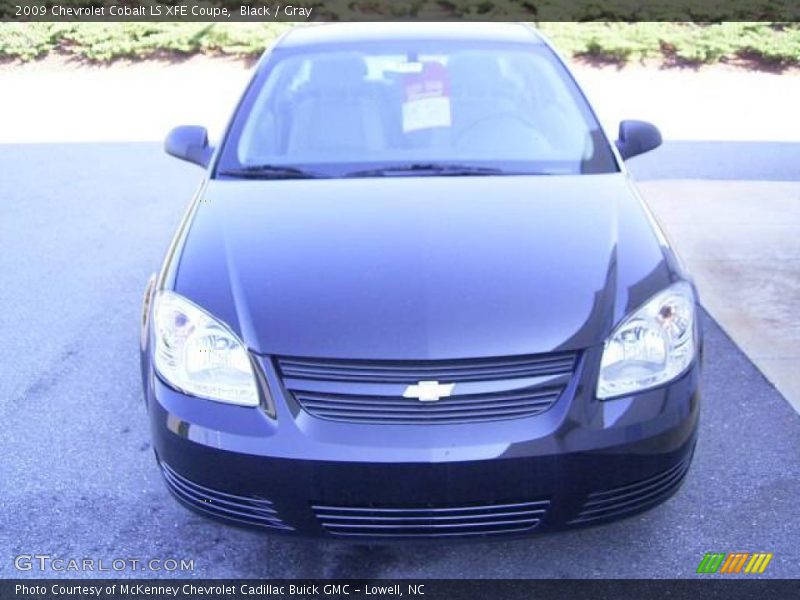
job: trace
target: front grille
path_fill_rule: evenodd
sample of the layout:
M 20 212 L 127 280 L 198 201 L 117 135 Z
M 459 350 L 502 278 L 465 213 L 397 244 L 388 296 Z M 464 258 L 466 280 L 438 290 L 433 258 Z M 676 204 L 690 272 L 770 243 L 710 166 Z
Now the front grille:
M 571 378 L 577 362 L 577 354 L 572 352 L 545 355 L 445 361 L 363 361 L 277 357 L 276 363 L 285 388 L 300 407 L 313 416 L 322 419 L 367 424 L 457 424 L 529 417 L 543 413 L 556 402 Z M 405 387 L 426 381 L 455 385 L 451 395 L 432 401 L 421 401 L 414 397 L 404 397 Z
M 424 380 L 433 380 L 454 382 L 483 381 L 525 378 L 565 373 L 571 373 L 575 365 L 576 353 L 571 352 L 529 356 L 441 361 L 358 361 L 346 360 L 278 357 L 278 365 L 284 377 L 311 380 L 412 384 Z
M 607 519 L 620 517 L 652 507 L 664 500 L 679 487 L 689 467 L 690 457 L 661 473 L 633 484 L 589 494 L 588 498 L 577 517 L 569 522 L 572 524 L 589 524 Z
M 223 519 L 248 525 L 273 529 L 292 530 L 293 528 L 282 522 L 270 501 L 261 497 L 236 495 L 208 488 L 183 477 L 162 461 L 161 466 L 164 477 L 170 491 L 180 500 L 197 510 Z
M 549 505 L 547 500 L 491 504 L 420 507 L 394 506 L 386 507 L 364 506 L 346 506 L 323 504 L 311 504 L 319 523 L 331 535 L 342 537 L 398 537 L 403 538 L 432 537 L 483 536 L 506 534 L 526 533 L 536 528 L 544 517 Z
M 317 394 L 304 392 L 295 392 L 295 397 L 304 409 L 313 415 L 324 419 L 377 424 L 411 424 L 428 423 L 451 424 L 528 417 L 538 414 L 550 408 L 560 395 L 560 389 L 544 390 L 526 390 L 510 393 L 456 396 L 445 398 L 435 402 L 421 402 L 417 400 L 399 397 L 369 397 L 350 395 Z

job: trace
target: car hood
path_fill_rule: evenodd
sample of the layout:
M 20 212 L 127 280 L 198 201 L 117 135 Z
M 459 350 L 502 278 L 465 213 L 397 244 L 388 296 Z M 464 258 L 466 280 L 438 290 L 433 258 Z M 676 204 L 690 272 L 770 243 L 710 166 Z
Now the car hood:
M 665 243 L 624 174 L 569 176 L 411 177 L 336 180 L 210 181 L 197 204 L 177 259 L 173 288 L 230 325 L 254 352 L 294 356 L 403 359 L 427 359 L 514 355 L 584 348 L 601 343 L 622 316 L 671 281 Z

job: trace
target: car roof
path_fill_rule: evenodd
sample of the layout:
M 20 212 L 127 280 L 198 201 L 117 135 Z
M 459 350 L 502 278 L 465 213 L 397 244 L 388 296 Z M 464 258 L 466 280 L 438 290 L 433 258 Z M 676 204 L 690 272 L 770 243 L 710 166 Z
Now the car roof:
M 278 47 L 293 47 L 309 45 L 320 45 L 359 42 L 403 40 L 454 40 L 543 43 L 542 39 L 533 28 L 521 23 L 477 22 L 446 22 L 362 22 L 354 23 L 329 23 L 299 26 L 288 32 L 278 43 Z

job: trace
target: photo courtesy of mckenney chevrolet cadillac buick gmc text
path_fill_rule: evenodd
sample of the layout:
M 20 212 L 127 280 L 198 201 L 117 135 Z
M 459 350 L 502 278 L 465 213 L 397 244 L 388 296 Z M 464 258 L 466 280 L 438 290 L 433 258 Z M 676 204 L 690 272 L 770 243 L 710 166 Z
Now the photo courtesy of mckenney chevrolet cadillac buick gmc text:
M 142 377 L 158 465 L 171 492 L 188 507 L 230 523 L 276 531 L 354 538 L 518 535 L 599 523 L 653 507 L 678 490 L 692 459 L 698 421 L 701 342 L 695 288 L 630 181 L 622 161 L 660 145 L 659 130 L 643 121 L 623 121 L 612 144 L 564 63 L 535 30 L 521 24 L 324 24 L 292 30 L 263 55 L 219 144 L 210 147 L 204 127 L 177 127 L 166 140 L 166 152 L 205 167 L 205 175 L 159 271 L 146 288 L 141 335 Z

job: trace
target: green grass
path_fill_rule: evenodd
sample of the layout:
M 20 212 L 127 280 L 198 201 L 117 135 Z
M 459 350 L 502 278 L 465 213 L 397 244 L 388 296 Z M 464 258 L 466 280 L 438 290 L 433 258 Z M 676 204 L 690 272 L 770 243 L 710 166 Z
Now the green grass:
M 121 58 L 143 59 L 165 55 L 220 54 L 239 56 L 257 56 L 272 40 L 293 25 L 280 23 L 230 24 L 191 23 L 154 23 L 0 23 L 0 56 L 24 61 L 43 57 L 49 53 L 58 52 L 90 61 L 105 62 Z
M 558 48 L 567 55 L 584 56 L 621 63 L 635 61 L 658 60 L 670 63 L 707 64 L 745 58 L 775 65 L 800 65 L 800 24 L 730 22 L 711 24 L 656 22 L 626 23 L 540 23 L 540 28 L 553 39 Z
M 564 54 L 620 63 L 652 60 L 680 64 L 704 64 L 741 59 L 776 66 L 800 65 L 800 24 L 726 22 L 713 24 L 658 22 L 623 23 L 619 22 L 549 22 L 538 25 Z M 27 61 L 56 52 L 87 61 L 106 62 L 121 58 L 143 59 L 168 55 L 217 54 L 247 57 L 257 56 L 273 39 L 293 25 L 284 23 L 241 23 L 237 24 L 173 23 L 4 23 L 0 25 L 0 58 Z

